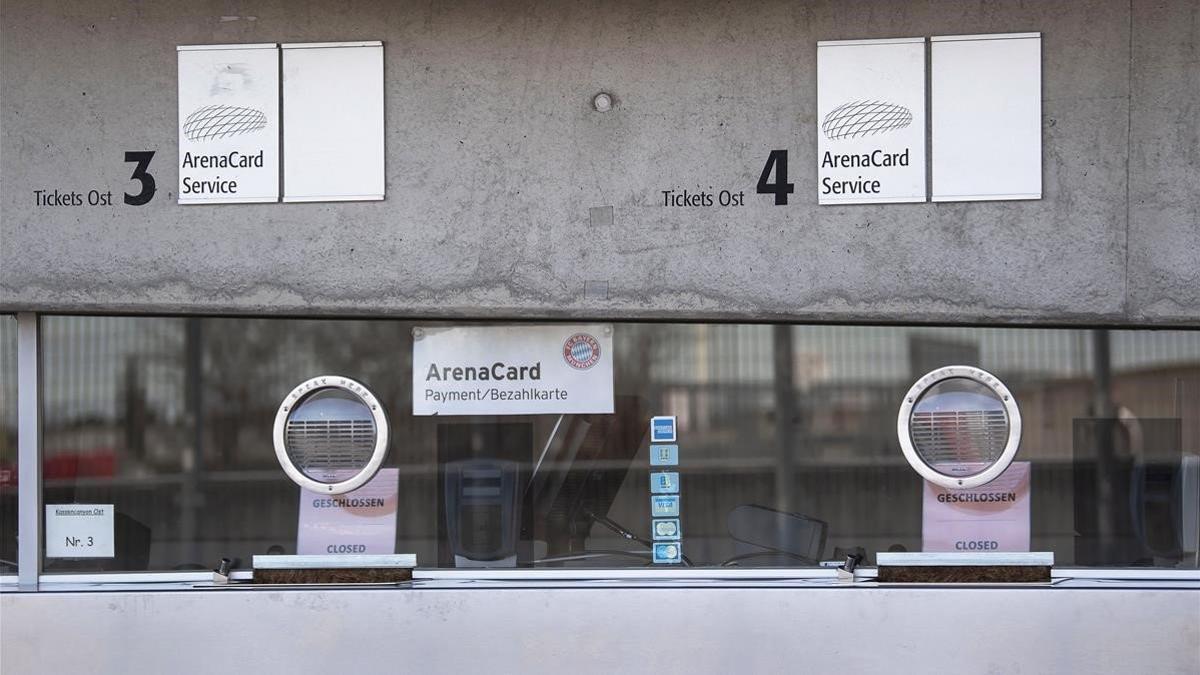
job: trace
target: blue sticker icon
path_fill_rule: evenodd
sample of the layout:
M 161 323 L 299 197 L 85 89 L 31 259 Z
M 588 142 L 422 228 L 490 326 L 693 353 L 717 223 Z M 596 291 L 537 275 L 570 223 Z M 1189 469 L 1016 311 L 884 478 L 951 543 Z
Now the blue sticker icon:
M 655 472 L 650 474 L 650 489 L 652 494 L 670 494 L 679 492 L 679 476 L 678 472 Z
M 665 495 L 663 496 L 651 496 L 651 514 L 653 518 L 672 517 L 678 517 L 680 512 L 679 509 L 679 495 Z
M 677 542 L 671 542 L 667 543 L 655 543 L 653 547 L 653 562 L 659 564 L 676 564 L 681 562 L 682 558 L 681 544 Z
M 663 442 L 668 443 L 677 441 L 676 426 L 676 416 L 654 416 L 651 421 L 651 443 L 658 443 Z
M 650 464 L 653 466 L 674 466 L 678 464 L 678 445 L 650 445 Z
M 652 535 L 654 540 L 677 540 L 681 539 L 681 527 L 679 518 L 670 518 L 668 519 L 656 519 L 652 520 Z

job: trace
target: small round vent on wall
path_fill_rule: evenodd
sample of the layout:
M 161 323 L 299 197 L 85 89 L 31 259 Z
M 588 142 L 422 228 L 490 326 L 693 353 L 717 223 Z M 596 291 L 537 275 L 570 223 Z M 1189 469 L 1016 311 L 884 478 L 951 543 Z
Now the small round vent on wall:
M 1012 394 L 998 378 L 979 368 L 968 366 L 949 366 L 934 370 L 919 379 L 905 395 L 898 414 L 897 431 L 900 444 L 908 463 L 926 480 L 947 488 L 960 489 L 974 488 L 992 481 L 1006 470 L 1016 455 L 1021 435 L 1021 416 Z
M 348 378 L 337 376 L 320 376 L 299 384 L 284 400 L 275 417 L 273 439 L 277 459 L 287 475 L 302 488 L 325 494 L 342 494 L 361 487 L 373 477 L 383 463 L 388 447 L 389 427 L 382 405 L 365 386 Z

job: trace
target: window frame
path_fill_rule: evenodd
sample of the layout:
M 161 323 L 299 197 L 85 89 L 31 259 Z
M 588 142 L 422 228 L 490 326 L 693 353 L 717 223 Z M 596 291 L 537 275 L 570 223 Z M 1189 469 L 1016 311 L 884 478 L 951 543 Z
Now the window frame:
M 0 575 L 0 591 L 131 590 L 117 587 L 137 585 L 144 590 L 162 590 L 164 585 L 182 588 L 204 588 L 213 586 L 212 571 L 157 571 L 42 574 L 43 530 L 42 483 L 42 346 L 41 319 L 53 313 L 17 312 L 18 440 L 18 572 L 14 575 Z M 671 581 L 805 583 L 838 579 L 838 569 L 830 567 L 806 567 L 798 568 L 685 568 L 677 569 L 649 568 L 577 569 L 553 568 L 517 569 L 415 569 L 414 582 L 470 581 L 587 583 L 600 581 L 653 582 Z M 1051 583 L 1074 579 L 1103 580 L 1118 583 L 1173 582 L 1200 583 L 1200 570 L 1140 567 L 1052 567 Z M 853 587 L 859 582 L 874 582 L 877 568 L 865 566 L 855 569 Z M 233 570 L 231 581 L 251 581 L 253 570 Z

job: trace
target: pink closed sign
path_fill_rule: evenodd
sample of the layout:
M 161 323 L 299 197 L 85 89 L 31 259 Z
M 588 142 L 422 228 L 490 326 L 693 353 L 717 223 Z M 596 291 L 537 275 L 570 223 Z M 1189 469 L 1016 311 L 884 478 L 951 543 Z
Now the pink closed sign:
M 396 519 L 398 502 L 398 484 L 399 468 L 384 468 L 362 487 L 349 493 L 338 495 L 326 495 L 301 489 L 297 543 L 297 554 L 395 554 Z
M 987 551 L 1030 552 L 1030 462 L 1013 462 L 1009 468 L 993 481 L 977 488 L 960 490 L 948 489 L 925 481 L 923 507 L 923 552 L 982 552 Z

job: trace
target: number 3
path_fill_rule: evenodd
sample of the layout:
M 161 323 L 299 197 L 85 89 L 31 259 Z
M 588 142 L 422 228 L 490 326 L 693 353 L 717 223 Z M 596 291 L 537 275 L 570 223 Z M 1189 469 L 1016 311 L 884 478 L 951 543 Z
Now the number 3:
M 137 162 L 130 180 L 139 180 L 143 189 L 136 195 L 124 194 L 124 203 L 128 205 L 140 206 L 149 202 L 153 197 L 156 191 L 156 181 L 146 170 L 155 153 L 154 151 L 126 151 L 124 155 L 124 162 Z

